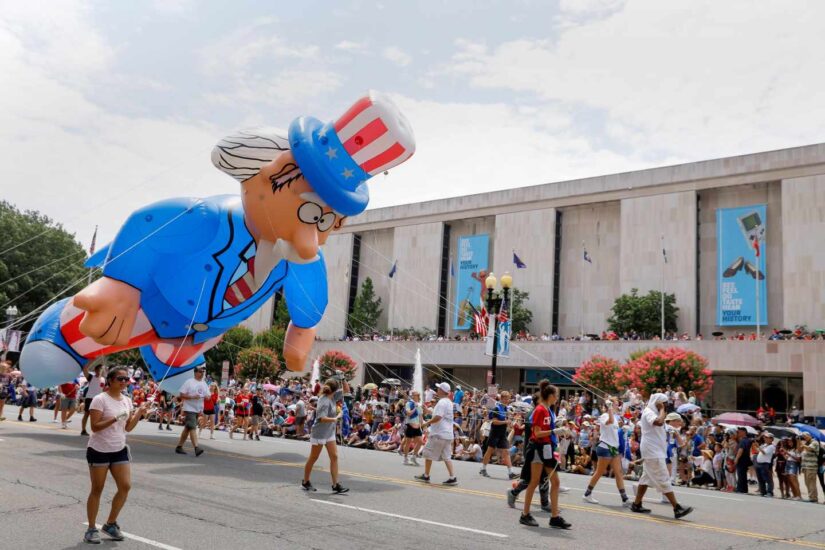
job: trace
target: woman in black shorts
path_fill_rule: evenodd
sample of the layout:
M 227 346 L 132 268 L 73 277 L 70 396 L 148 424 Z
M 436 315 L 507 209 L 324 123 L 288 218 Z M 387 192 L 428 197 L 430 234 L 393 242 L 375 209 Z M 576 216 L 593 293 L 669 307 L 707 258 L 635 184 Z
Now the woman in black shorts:
M 124 393 L 130 379 L 127 369 L 118 366 L 107 373 L 107 390 L 92 399 L 90 406 L 90 425 L 92 433 L 88 441 L 87 452 L 91 483 L 91 487 L 87 502 L 88 528 L 84 537 L 85 543 L 100 544 L 100 536 L 95 524 L 101 496 L 109 471 L 115 480 L 117 491 L 113 498 L 107 522 L 102 526 L 102 530 L 114 540 L 123 540 L 123 536 L 117 523 L 119 513 L 126 501 L 131 484 L 130 455 L 126 440 L 126 432 L 132 431 L 148 409 L 149 403 L 145 402 L 137 410 L 133 412 L 131 401 Z

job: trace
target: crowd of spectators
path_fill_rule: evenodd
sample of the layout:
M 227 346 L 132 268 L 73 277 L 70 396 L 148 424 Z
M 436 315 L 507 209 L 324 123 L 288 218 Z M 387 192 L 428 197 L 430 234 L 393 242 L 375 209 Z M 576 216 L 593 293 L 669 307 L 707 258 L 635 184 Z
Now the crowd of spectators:
M 825 495 L 825 446 L 799 430 L 782 426 L 801 420 L 799 410 L 794 407 L 787 415 L 779 415 L 767 405 L 757 412 L 760 423 L 755 428 L 724 425 L 705 417 L 695 397 L 677 389 L 666 388 L 668 415 L 668 463 L 674 485 L 701 486 L 723 491 L 748 492 L 751 485 L 757 486 L 759 495 L 801 500 L 803 482 L 809 501 L 818 501 L 817 481 Z M 230 437 L 251 441 L 266 437 L 309 439 L 321 383 L 308 384 L 302 379 L 229 380 L 222 386 L 207 377 L 210 390 L 199 425 L 213 437 L 215 430 L 228 432 Z M 451 396 L 454 406 L 454 426 L 453 459 L 465 461 L 521 465 L 531 410 L 532 396 L 503 391 L 494 397 L 483 391 L 455 386 Z M 431 416 L 436 400 L 434 389 L 426 388 L 420 402 L 411 404 L 410 393 L 399 385 L 357 385 L 339 404 L 338 441 L 343 445 L 389 452 L 403 452 L 405 426 L 410 410 L 417 410 L 424 422 Z M 559 403 L 557 430 L 559 459 L 562 470 L 587 476 L 593 472 L 600 427 L 606 420 L 605 401 L 584 390 Z M 85 393 L 89 385 L 84 377 L 54 389 L 35 390 L 6 365 L 0 369 L 4 400 L 19 408 L 18 421 L 28 409 L 33 419 L 33 407 L 54 410 L 54 422 L 65 422 L 75 411 L 82 410 Z M 633 389 L 611 399 L 620 404 L 615 417 L 623 434 L 621 452 L 624 478 L 637 481 L 645 465 L 640 456 L 640 416 L 646 397 Z M 130 382 L 127 390 L 135 406 L 151 402 L 149 420 L 168 430 L 183 422 L 180 399 L 163 391 L 138 368 L 130 370 Z M 495 413 L 506 409 L 507 453 L 487 453 L 488 442 Z M 415 458 L 422 445 L 409 449 Z

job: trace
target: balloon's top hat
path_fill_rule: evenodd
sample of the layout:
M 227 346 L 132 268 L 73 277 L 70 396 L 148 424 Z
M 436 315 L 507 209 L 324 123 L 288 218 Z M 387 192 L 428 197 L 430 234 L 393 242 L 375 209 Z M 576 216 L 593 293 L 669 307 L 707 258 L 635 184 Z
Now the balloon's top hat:
M 387 96 L 372 91 L 358 100 L 336 121 L 324 123 L 313 117 L 299 117 L 290 124 L 288 135 L 290 149 L 304 176 L 319 196 L 335 211 L 347 216 L 358 215 L 366 209 L 369 199 L 367 180 L 373 176 L 400 164 L 413 155 L 415 148 L 415 140 L 410 124 L 394 103 Z

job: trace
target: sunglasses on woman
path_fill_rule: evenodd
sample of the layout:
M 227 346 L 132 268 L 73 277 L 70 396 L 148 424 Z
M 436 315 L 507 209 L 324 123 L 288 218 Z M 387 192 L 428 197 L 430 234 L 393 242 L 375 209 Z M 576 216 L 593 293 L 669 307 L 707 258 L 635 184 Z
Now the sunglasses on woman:
M 125 376 L 119 376 L 114 379 L 120 382 L 127 382 L 129 381 L 129 377 Z

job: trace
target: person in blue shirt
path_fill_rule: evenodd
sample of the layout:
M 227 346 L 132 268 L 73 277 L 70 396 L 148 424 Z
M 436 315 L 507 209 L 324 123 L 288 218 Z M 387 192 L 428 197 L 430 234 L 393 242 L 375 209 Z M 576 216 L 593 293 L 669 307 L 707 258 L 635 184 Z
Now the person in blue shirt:
M 491 422 L 490 432 L 487 441 L 487 449 L 483 458 L 480 474 L 485 477 L 489 477 L 486 468 L 490 461 L 494 452 L 497 452 L 499 457 L 499 464 L 504 464 L 507 468 L 509 479 L 515 479 L 519 477 L 512 469 L 509 451 L 510 446 L 508 433 L 510 425 L 510 421 L 507 413 L 507 407 L 510 402 L 510 392 L 502 391 L 500 395 L 500 399 L 489 409 L 488 418 Z
M 462 386 L 457 386 L 453 398 L 454 403 L 459 407 L 461 406 L 465 394 L 461 387 Z

